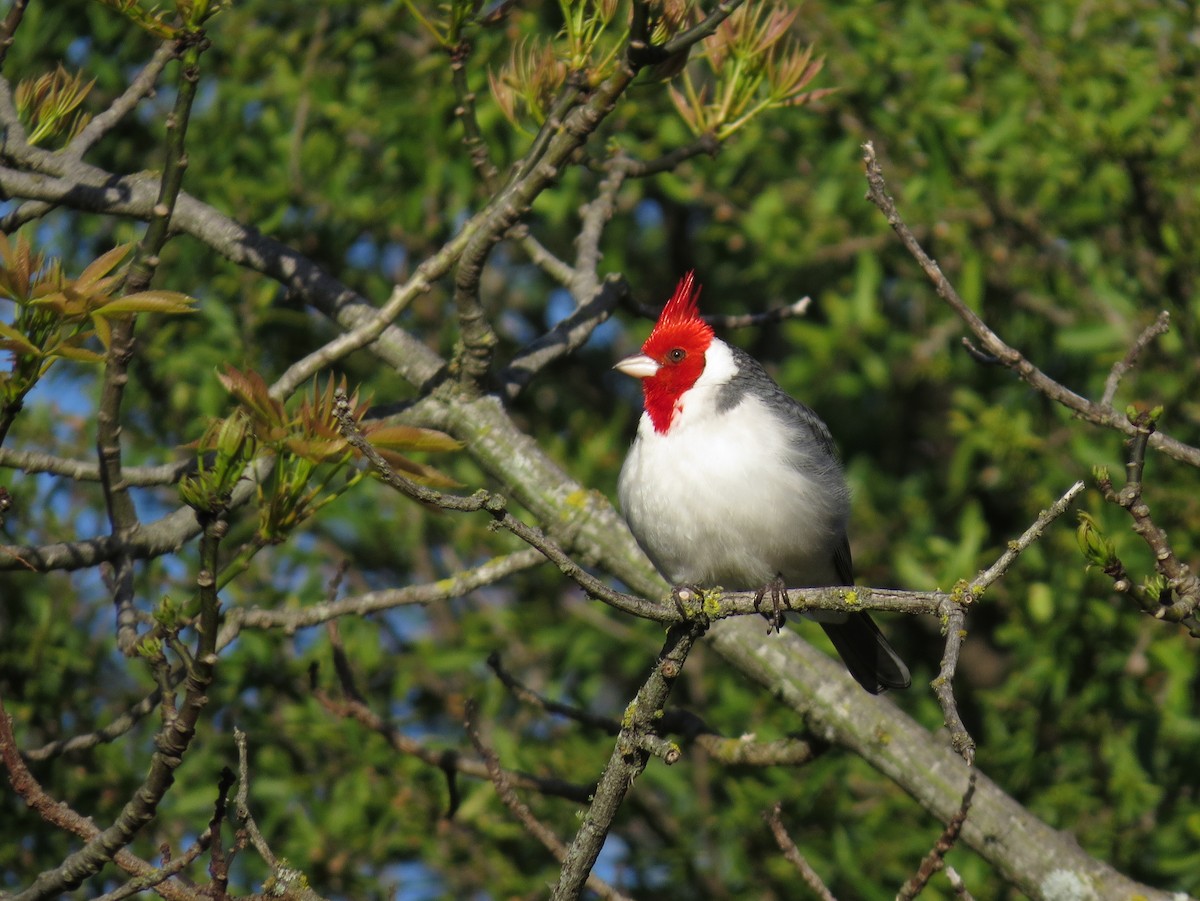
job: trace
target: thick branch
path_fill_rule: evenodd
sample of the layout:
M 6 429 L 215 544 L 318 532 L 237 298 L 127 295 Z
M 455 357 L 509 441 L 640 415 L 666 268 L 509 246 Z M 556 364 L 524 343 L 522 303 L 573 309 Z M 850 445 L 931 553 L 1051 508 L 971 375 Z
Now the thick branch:
M 949 822 L 961 805 L 963 787 L 972 769 L 952 750 L 882 696 L 869 696 L 841 671 L 841 665 L 788 632 L 768 638 L 757 624 L 745 618 L 725 620 L 712 626 L 710 641 L 723 657 L 795 711 L 811 729 L 860 756 L 899 785 L 940 822 Z M 1048 900 L 1046 879 L 1055 873 L 1074 878 L 1095 892 L 1096 901 L 1122 901 L 1140 895 L 1151 901 L 1170 901 L 1171 895 L 1134 882 L 1106 864 L 1089 856 L 1070 835 L 1046 825 L 980 773 L 969 817 L 964 824 L 961 838 L 1032 899 Z

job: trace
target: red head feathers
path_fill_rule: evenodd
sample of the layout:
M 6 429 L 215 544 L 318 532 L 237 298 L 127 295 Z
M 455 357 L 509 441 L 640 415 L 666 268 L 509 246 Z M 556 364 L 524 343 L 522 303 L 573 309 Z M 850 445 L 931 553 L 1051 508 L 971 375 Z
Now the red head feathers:
M 680 281 L 674 293 L 663 308 L 658 321 L 642 348 L 642 353 L 658 364 L 657 372 L 643 380 L 645 406 L 657 431 L 664 432 L 668 429 L 682 395 L 693 386 L 704 370 L 706 352 L 713 339 L 713 329 L 699 317 L 697 304 L 700 288 L 695 281 L 694 272 L 688 272 Z

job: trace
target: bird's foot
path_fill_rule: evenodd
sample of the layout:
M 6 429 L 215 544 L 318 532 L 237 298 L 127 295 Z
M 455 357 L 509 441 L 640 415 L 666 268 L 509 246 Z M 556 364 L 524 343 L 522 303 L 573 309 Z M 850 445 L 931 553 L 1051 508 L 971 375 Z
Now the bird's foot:
M 684 584 L 671 587 L 671 597 L 675 607 L 681 618 L 685 620 L 696 619 L 703 615 L 703 606 L 704 596 L 703 592 L 698 586 Z
M 768 620 L 768 636 L 773 631 L 780 632 L 786 620 L 785 611 L 791 609 L 790 601 L 782 575 L 778 575 L 757 591 L 754 603 L 754 610 Z M 770 594 L 771 605 L 767 612 L 762 609 L 764 599 Z

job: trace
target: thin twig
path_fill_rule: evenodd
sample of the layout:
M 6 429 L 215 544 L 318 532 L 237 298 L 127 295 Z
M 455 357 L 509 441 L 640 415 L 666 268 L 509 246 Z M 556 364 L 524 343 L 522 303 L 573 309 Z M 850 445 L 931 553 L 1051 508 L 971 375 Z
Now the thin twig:
M 944 869 L 947 879 L 950 883 L 951 887 L 959 901 L 975 901 L 961 876 L 954 867 L 947 864 Z
M 263 836 L 250 810 L 249 803 L 250 779 L 248 760 L 248 741 L 246 733 L 234 726 L 234 736 L 238 754 L 238 788 L 235 799 L 234 815 L 240 827 L 245 830 L 253 846 L 266 864 L 274 871 L 278 869 L 279 862 Z
M 972 598 L 977 599 L 981 593 L 1005 574 L 1020 554 L 1035 542 L 1041 538 L 1048 526 L 1064 514 L 1085 487 L 1083 481 L 1077 481 L 1056 501 L 1048 508 L 1040 513 L 1033 523 L 1016 540 L 1009 542 L 1005 550 L 993 564 L 978 574 L 968 585 L 966 589 Z
M 935 261 L 924 250 L 898 212 L 895 202 L 888 192 L 886 183 L 872 143 L 862 145 L 868 186 L 867 199 L 879 208 L 905 247 L 922 268 L 940 296 L 963 321 L 982 345 L 982 351 L 1015 373 L 1035 390 L 1093 424 L 1117 430 L 1131 437 L 1137 432 L 1125 416 L 1110 405 L 1090 401 L 1049 377 L 1018 351 L 1007 344 L 964 302 Z M 1150 444 L 1157 449 L 1192 466 L 1200 467 L 1200 448 L 1190 446 L 1156 432 Z
M 805 859 L 783 824 L 781 815 L 782 803 L 777 801 L 773 808 L 762 813 L 764 819 L 770 828 L 778 846 L 786 858 L 793 866 L 820 901 L 837 901 L 819 875 Z
M 1104 391 L 1100 402 L 1101 406 L 1111 406 L 1121 381 L 1128 372 L 1134 368 L 1140 355 L 1151 342 L 1168 331 L 1170 327 L 1170 313 L 1162 310 L 1153 323 L 1146 327 L 1131 346 L 1123 359 L 1114 364 L 1106 381 Z
M 737 314 L 703 314 L 701 318 L 706 322 L 716 328 L 727 329 L 736 329 L 768 325 L 807 315 L 812 302 L 811 297 L 805 296 L 793 302 L 757 313 Z M 625 304 L 635 314 L 643 318 L 657 320 L 662 308 L 631 302 Z
M 944 616 L 944 629 L 945 641 L 938 675 L 931 684 L 943 713 L 943 719 L 949 734 L 952 748 L 970 765 L 974 762 L 976 743 L 967 730 L 959 712 L 954 692 L 954 680 L 963 642 L 966 636 L 965 621 L 965 607 L 961 604 L 948 604 Z
M 610 275 L 572 313 L 515 355 L 498 377 L 503 396 L 510 400 L 516 397 L 538 372 L 553 362 L 566 356 L 584 344 L 600 324 L 607 320 L 622 301 L 628 296 L 629 288 L 624 278 L 618 275 Z
M 558 702 L 545 698 L 522 683 L 504 667 L 499 652 L 493 651 L 487 659 L 487 663 L 500 681 L 517 699 L 547 712 L 568 718 L 585 726 L 603 731 L 609 734 L 616 734 L 620 727 L 615 719 L 595 714 L 573 705 Z
M 571 265 L 558 257 L 529 232 L 528 226 L 524 223 L 519 223 L 509 230 L 507 237 L 517 243 L 528 257 L 531 262 L 556 282 L 565 287 L 570 287 L 575 277 L 575 271 Z
M 28 0 L 13 0 L 13 4 L 0 26 L 0 67 L 2 67 L 14 39 L 16 31 L 22 20 Z
M 790 738 L 761 742 L 750 736 L 729 738 L 716 733 L 698 716 L 686 710 L 673 708 L 664 712 L 658 723 L 662 733 L 673 734 L 703 749 L 709 758 L 726 765 L 766 767 L 777 766 L 799 766 L 812 762 L 825 748 L 811 742 Z M 614 718 L 598 715 L 573 705 L 561 703 L 544 697 L 526 686 L 504 668 L 498 653 L 493 652 L 486 662 L 501 681 L 518 699 L 548 712 L 615 736 L 620 733 L 621 723 Z
M 945 641 L 938 675 L 931 684 L 942 711 L 945 725 L 949 733 L 951 745 L 969 764 L 973 764 L 976 745 L 966 728 L 958 709 L 953 685 L 966 631 L 965 624 L 966 612 L 993 583 L 1006 573 L 1021 553 L 1041 537 L 1050 524 L 1063 515 L 1084 487 L 1083 482 L 1076 482 L 1053 504 L 1041 513 L 1019 538 L 1009 543 L 1005 550 L 998 559 L 969 582 L 963 582 L 958 585 L 940 611 Z
M 963 795 L 960 806 L 939 837 L 933 848 L 923 859 L 917 871 L 901 888 L 896 897 L 896 901 L 912 901 L 925 887 L 931 877 L 945 866 L 945 856 L 956 844 L 968 815 L 976 786 L 977 770 L 971 767 L 968 785 Z
M 56 204 L 37 201 L 31 201 L 21 204 L 4 217 L 0 217 L 0 233 L 13 234 L 22 226 L 45 216 L 57 208 Z
M 715 32 L 718 26 L 742 4 L 743 0 L 722 0 L 713 11 L 700 22 L 691 28 L 674 36 L 661 47 L 664 58 L 687 49 Z
M 720 148 L 720 143 L 716 137 L 710 133 L 705 133 L 691 142 L 652 160 L 642 161 L 630 158 L 625 168 L 625 175 L 630 178 L 644 178 L 674 170 L 682 163 L 702 154 L 714 157 Z
M 115 99 L 106 110 L 91 119 L 61 152 L 79 159 L 138 105 L 146 97 L 153 93 L 158 79 L 168 62 L 179 57 L 177 43 L 169 40 L 159 46 L 149 61 L 130 83 L 124 92 Z
M 470 43 L 463 39 L 451 50 L 450 57 L 452 82 L 457 98 L 455 114 L 463 126 L 463 141 L 468 157 L 479 175 L 485 192 L 491 193 L 495 190 L 500 174 L 491 160 L 488 147 L 478 123 L 475 105 L 476 95 L 469 87 L 466 69 L 466 62 L 472 49 Z
M 429 291 L 431 284 L 425 274 L 430 260 L 426 260 L 405 285 L 396 285 L 384 305 L 363 319 L 355 326 L 289 366 L 270 388 L 270 395 L 276 399 L 286 399 L 302 384 L 322 370 L 377 339 L 418 295 Z
M 1144 411 L 1129 419 L 1139 432 L 1129 443 L 1130 451 L 1126 466 L 1126 484 L 1120 491 L 1116 490 L 1107 472 L 1102 470 L 1098 475 L 1098 485 L 1105 499 L 1125 510 L 1131 518 L 1133 531 L 1140 536 L 1152 553 L 1156 572 L 1165 580 L 1165 592 L 1155 595 L 1134 584 L 1118 561 L 1104 569 L 1118 585 L 1123 583 L 1146 612 L 1158 619 L 1185 624 L 1194 636 L 1200 637 L 1200 622 L 1195 614 L 1200 602 L 1200 579 L 1176 554 L 1165 531 L 1154 522 L 1149 506 L 1143 498 L 1143 480 L 1146 448 L 1156 426 L 1154 414 Z
M 245 629 L 281 629 L 290 634 L 300 629 L 314 627 L 345 616 L 364 616 L 410 605 L 425 605 L 458 597 L 545 562 L 545 556 L 535 548 L 527 548 L 488 561 L 480 566 L 458 572 L 452 576 L 432 583 L 375 591 L 336 600 L 328 600 L 296 609 L 262 608 L 257 607 L 235 608 L 229 611 L 221 631 L 219 646 L 226 645 Z
M 209 888 L 210 896 L 216 899 L 227 899 L 229 857 L 226 856 L 223 844 L 221 829 L 225 816 L 227 795 L 235 780 L 233 771 L 227 766 L 222 768 L 217 799 L 214 805 L 214 812 L 207 830 L 212 835 L 209 870 L 211 884 Z
M 468 702 L 464 727 L 473 746 L 484 762 L 489 776 L 499 798 L 526 830 L 532 835 L 561 863 L 568 853 L 567 847 L 558 836 L 537 818 L 529 807 L 518 796 L 496 753 L 484 743 L 478 729 L 476 704 L 473 700 Z M 586 886 L 601 897 L 615 901 L 632 901 L 628 897 L 591 872 L 586 879 Z

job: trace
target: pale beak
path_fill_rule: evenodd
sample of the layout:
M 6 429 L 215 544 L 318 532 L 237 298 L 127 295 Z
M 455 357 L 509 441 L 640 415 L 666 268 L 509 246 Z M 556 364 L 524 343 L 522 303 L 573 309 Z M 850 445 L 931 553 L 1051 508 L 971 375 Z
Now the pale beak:
M 613 368 L 627 375 L 641 379 L 649 378 L 655 376 L 660 368 L 660 364 L 648 355 L 639 353 L 624 358 L 615 364 Z

